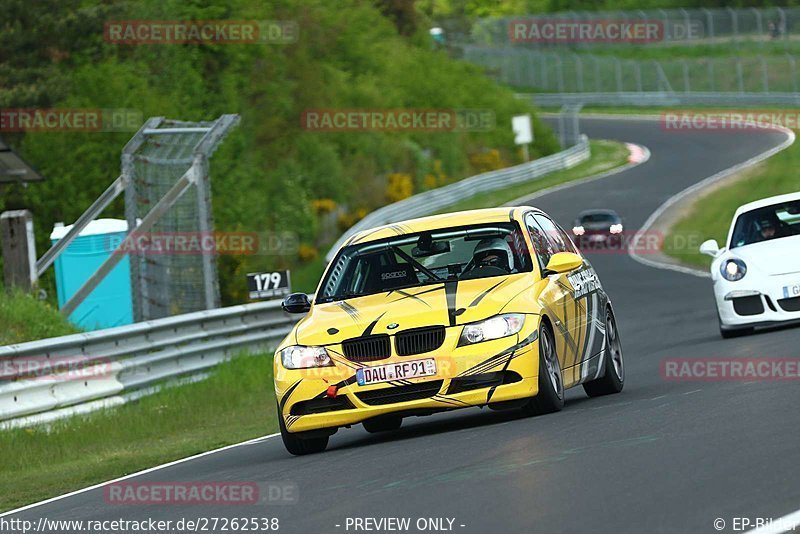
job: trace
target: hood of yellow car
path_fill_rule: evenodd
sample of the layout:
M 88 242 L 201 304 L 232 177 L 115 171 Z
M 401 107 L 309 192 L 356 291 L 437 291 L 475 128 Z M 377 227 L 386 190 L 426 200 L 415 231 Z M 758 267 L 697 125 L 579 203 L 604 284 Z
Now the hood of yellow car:
M 344 340 L 365 335 L 386 333 L 390 334 L 407 329 L 428 326 L 455 326 L 485 319 L 502 312 L 518 312 L 522 310 L 504 309 L 512 299 L 530 287 L 532 282 L 530 272 L 516 275 L 440 283 L 364 296 L 330 303 L 315 304 L 307 316 L 297 324 L 293 333 L 287 341 L 303 345 L 326 345 L 340 343 Z

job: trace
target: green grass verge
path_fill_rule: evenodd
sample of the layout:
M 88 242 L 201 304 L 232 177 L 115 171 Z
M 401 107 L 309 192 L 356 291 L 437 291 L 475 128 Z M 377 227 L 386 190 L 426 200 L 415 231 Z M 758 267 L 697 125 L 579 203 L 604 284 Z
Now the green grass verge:
M 591 155 L 589 159 L 570 169 L 554 172 L 539 179 L 516 185 L 500 190 L 477 194 L 471 197 L 447 207 L 438 213 L 460 211 L 499 206 L 528 194 L 531 194 L 549 187 L 581 179 L 586 177 L 605 172 L 625 164 L 629 155 L 628 151 L 623 143 L 605 140 L 590 140 Z
M 663 251 L 668 255 L 688 265 L 706 268 L 710 266 L 712 258 L 699 253 L 698 248 L 700 243 L 707 239 L 716 239 L 721 246 L 725 241 L 734 213 L 739 206 L 748 202 L 776 195 L 793 192 L 800 190 L 800 180 L 796 171 L 800 165 L 800 142 L 796 142 L 791 146 L 751 169 L 746 177 L 731 184 L 717 189 L 701 197 L 693 203 L 683 217 L 672 226 L 665 237 Z
M 41 427 L 0 431 L 0 512 L 160 464 L 277 431 L 271 354 L 255 356 L 241 356 L 217 366 L 206 381 L 170 388 L 121 407 L 63 420 L 46 429 Z
M 75 333 L 80 331 L 65 319 L 59 312 L 48 304 L 19 291 L 14 291 L 8 294 L 0 284 L 0 346 L 53 337 Z

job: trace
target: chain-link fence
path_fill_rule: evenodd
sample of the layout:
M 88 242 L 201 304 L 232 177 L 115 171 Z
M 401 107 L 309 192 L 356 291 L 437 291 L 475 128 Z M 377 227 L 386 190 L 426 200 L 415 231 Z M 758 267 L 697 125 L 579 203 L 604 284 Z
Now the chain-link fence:
M 618 22 L 629 26 L 645 23 L 653 25 L 656 31 L 645 39 L 648 43 L 665 46 L 685 44 L 759 43 L 763 45 L 773 42 L 789 42 L 800 38 L 800 8 L 767 7 L 763 8 L 729 8 L 669 9 L 622 11 L 572 11 L 538 15 L 479 19 L 473 22 L 457 21 L 444 21 L 443 27 L 450 30 L 449 41 L 464 44 L 503 46 L 509 44 L 522 47 L 556 46 L 567 45 L 580 48 L 626 45 L 630 40 L 623 39 L 593 39 L 586 36 L 566 39 L 550 38 L 544 35 L 517 34 L 514 29 L 527 28 L 543 28 L 549 23 L 587 24 L 597 26 L 612 22 Z
M 128 183 L 126 190 L 126 216 L 130 228 L 139 227 L 138 221 L 155 212 L 155 221 L 147 230 L 147 239 L 166 241 L 181 238 L 188 240 L 203 240 L 210 236 L 214 229 L 208 168 L 209 158 L 229 129 L 238 123 L 238 116 L 225 115 L 215 121 L 205 122 L 190 122 L 156 119 L 150 127 L 145 126 L 128 145 L 123 154 L 123 173 Z M 152 246 L 146 251 L 136 249 L 131 256 L 131 271 L 134 301 L 134 315 L 137 320 L 156 319 L 220 306 L 216 256 L 213 250 L 203 250 L 187 253 L 177 250 L 158 250 Z M 181 185 L 187 177 L 191 178 Z
M 483 67 L 501 82 L 524 91 L 551 93 L 666 93 L 729 93 L 743 95 L 795 94 L 799 92 L 798 61 L 800 54 L 800 8 L 776 8 L 669 9 L 626 11 L 587 12 L 578 11 L 452 22 L 448 43 L 453 54 Z M 642 54 L 624 50 L 626 46 L 639 46 Z M 700 46 L 718 46 L 706 56 Z M 670 52 L 680 46 L 684 52 Z
M 734 92 L 743 93 L 798 92 L 797 59 L 794 55 L 705 57 L 687 59 L 645 60 L 624 59 L 608 55 L 551 52 L 507 47 L 500 48 L 469 45 L 463 48 L 464 59 L 482 66 L 500 81 L 515 87 L 557 93 L 610 92 Z

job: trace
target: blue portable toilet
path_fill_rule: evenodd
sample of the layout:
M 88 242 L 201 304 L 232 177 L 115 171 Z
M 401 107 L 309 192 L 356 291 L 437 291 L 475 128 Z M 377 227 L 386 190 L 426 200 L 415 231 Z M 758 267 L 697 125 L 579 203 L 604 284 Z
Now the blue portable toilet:
M 96 271 L 126 237 L 128 228 L 127 221 L 115 219 L 99 219 L 89 223 L 79 235 L 60 255 L 55 262 L 55 268 L 58 302 L 60 309 L 69 299 Z M 94 330 L 130 324 L 133 322 L 133 310 L 129 258 L 125 257 L 69 316 L 69 320 L 85 330 Z M 50 236 L 53 245 L 63 238 L 72 227 L 56 224 Z

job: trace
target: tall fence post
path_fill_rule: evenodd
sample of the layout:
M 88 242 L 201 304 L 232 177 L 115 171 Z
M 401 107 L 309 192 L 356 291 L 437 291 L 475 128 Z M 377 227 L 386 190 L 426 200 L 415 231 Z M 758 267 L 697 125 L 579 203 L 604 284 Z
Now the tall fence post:
M 592 56 L 594 69 L 595 87 L 595 92 L 602 92 L 601 81 L 601 73 L 600 69 L 599 60 L 597 56 Z
M 555 55 L 556 64 L 557 86 L 559 92 L 564 93 L 564 80 L 563 63 L 559 55 Z
M 726 7 L 731 17 L 731 25 L 732 31 L 733 41 L 738 43 L 738 16 L 737 11 L 730 7 Z
M 0 213 L 0 241 L 2 248 L 4 278 L 6 289 L 10 290 L 13 286 L 19 288 L 26 292 L 31 290 L 35 285 L 38 279 L 36 267 L 36 256 L 33 220 L 31 212 L 27 210 L 16 210 Z
M 714 21 L 713 16 L 710 10 L 706 8 L 702 8 L 702 9 L 706 15 L 707 27 L 707 34 L 710 39 L 714 40 Z
M 539 54 L 540 59 L 541 75 L 542 84 L 541 88 L 547 90 L 545 89 L 549 89 L 548 85 L 549 85 L 548 81 L 546 61 L 546 54 Z
M 636 82 L 637 86 L 637 90 L 639 93 L 643 92 L 643 86 L 642 81 L 641 68 L 639 62 L 632 62 L 635 69 Z
M 689 69 L 688 64 L 685 59 L 682 62 L 683 77 L 684 85 L 684 92 L 690 93 L 691 89 L 689 77 Z
M 714 58 L 709 58 L 708 65 L 709 91 L 714 92 L 715 90 L 715 75 L 714 62 Z
M 736 67 L 737 80 L 738 88 L 739 93 L 744 93 L 743 73 L 741 60 L 737 58 Z
M 762 16 L 760 11 L 757 8 L 753 7 L 751 9 L 755 15 L 756 21 L 757 39 L 763 47 L 764 41 L 763 37 L 764 37 Z
M 797 74 L 796 61 L 792 55 L 786 54 L 789 62 L 793 92 L 798 94 L 798 85 Z

